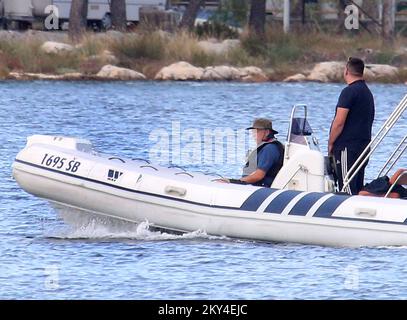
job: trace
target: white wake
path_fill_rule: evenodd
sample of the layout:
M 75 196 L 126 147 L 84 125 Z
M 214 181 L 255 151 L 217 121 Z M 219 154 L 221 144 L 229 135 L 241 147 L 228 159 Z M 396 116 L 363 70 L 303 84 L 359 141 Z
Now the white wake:
M 189 239 L 228 239 L 227 237 L 213 236 L 207 235 L 203 230 L 198 230 L 191 232 L 179 234 L 153 230 L 152 226 L 147 220 L 138 224 L 92 213 L 64 206 L 52 204 L 59 217 L 65 224 L 50 224 L 45 232 L 47 237 L 62 239 L 128 239 L 154 241 Z

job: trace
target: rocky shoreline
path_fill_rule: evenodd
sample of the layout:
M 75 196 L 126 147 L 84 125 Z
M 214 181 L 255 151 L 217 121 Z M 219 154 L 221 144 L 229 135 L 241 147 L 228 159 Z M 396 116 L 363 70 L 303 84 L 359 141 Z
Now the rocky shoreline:
M 306 70 L 300 73 L 281 79 L 268 75 L 260 68 L 253 66 L 239 68 L 225 65 L 219 66 L 211 66 L 204 68 L 196 67 L 186 62 L 181 61 L 162 68 L 152 79 L 139 72 L 131 69 L 118 67 L 110 64 L 103 66 L 101 70 L 95 74 L 85 74 L 76 72 L 61 74 L 52 74 L 21 72 L 10 72 L 5 80 L 50 80 L 83 81 L 87 80 L 100 81 L 137 81 L 144 80 L 167 81 L 229 81 L 255 83 L 267 82 L 271 81 L 276 82 L 308 82 L 331 83 L 343 82 L 342 77 L 344 65 L 342 62 L 324 62 L 318 63 L 310 70 Z M 398 80 L 399 68 L 393 66 L 377 64 L 368 64 L 366 67 L 365 76 L 367 80 L 373 82 L 396 83 L 405 83 Z
M 147 75 L 137 70 L 120 67 L 119 59 L 109 50 L 105 50 L 97 55 L 88 57 L 86 61 L 104 61 L 103 66 L 94 73 L 66 72 L 61 74 L 25 72 L 21 70 L 12 70 L 2 77 L 6 80 L 51 80 L 82 81 L 86 80 L 107 81 L 140 81 L 145 80 L 168 81 L 231 81 L 256 83 L 272 81 L 285 82 L 318 82 L 323 83 L 342 82 L 345 62 L 335 61 L 326 61 L 304 66 L 298 73 L 290 75 L 279 75 L 278 70 L 267 69 L 267 72 L 256 66 L 237 67 L 228 65 L 218 65 L 202 67 L 195 66 L 185 61 L 175 62 L 160 68 L 158 72 Z M 367 80 L 372 82 L 395 83 L 407 83 L 403 77 L 407 74 L 407 67 L 398 67 L 385 64 L 367 64 L 365 74 Z M 41 46 L 41 53 L 52 56 L 65 55 L 80 49 L 82 45 L 74 46 L 66 43 L 53 41 L 44 41 Z M 224 54 L 232 48 L 239 46 L 239 40 L 226 40 L 222 42 L 204 41 L 198 41 L 199 48 L 208 53 Z

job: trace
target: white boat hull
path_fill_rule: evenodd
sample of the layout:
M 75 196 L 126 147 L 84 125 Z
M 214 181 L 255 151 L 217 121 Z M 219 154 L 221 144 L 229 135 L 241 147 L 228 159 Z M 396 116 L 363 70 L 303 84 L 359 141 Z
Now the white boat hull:
M 400 200 L 355 196 L 351 197 L 313 192 L 305 192 L 224 184 L 213 182 L 205 176 L 191 178 L 186 174 L 175 174 L 175 169 L 166 169 L 152 170 L 149 166 L 143 167 L 141 162 L 129 164 L 81 151 L 71 150 L 44 144 L 31 144 L 20 152 L 13 165 L 13 175 L 18 184 L 26 191 L 36 196 L 69 206 L 128 221 L 138 223 L 146 220 L 154 226 L 166 229 L 187 232 L 202 230 L 208 234 L 258 240 L 336 246 L 372 246 L 407 245 L 407 201 Z M 78 170 L 74 173 L 66 171 L 67 165 L 59 167 L 58 161 L 54 168 L 44 164 L 44 155 L 55 154 L 81 163 Z M 121 175 L 115 182 L 111 180 L 112 170 L 120 170 Z M 187 190 L 183 196 L 181 190 Z

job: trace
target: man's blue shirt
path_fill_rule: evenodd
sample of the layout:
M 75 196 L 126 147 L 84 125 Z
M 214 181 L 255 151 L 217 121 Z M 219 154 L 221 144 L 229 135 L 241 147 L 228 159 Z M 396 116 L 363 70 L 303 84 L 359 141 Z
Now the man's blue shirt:
M 263 171 L 267 173 L 273 166 L 278 165 L 278 163 L 280 155 L 280 151 L 277 145 L 273 143 L 271 143 L 266 145 L 258 152 L 257 157 L 257 169 L 261 169 Z M 269 186 L 273 183 L 273 178 L 271 177 L 265 176 L 263 180 L 262 181 L 264 182 L 265 186 Z

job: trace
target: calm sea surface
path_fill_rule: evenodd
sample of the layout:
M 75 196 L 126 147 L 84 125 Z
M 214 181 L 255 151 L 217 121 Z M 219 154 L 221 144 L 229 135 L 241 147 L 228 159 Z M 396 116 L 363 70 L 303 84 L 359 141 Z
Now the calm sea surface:
M 292 104 L 305 102 L 309 107 L 310 122 L 320 142 L 322 151 L 326 152 L 328 133 L 337 99 L 343 84 L 299 84 L 167 83 L 139 82 L 105 83 L 85 82 L 81 83 L 59 82 L 0 82 L 0 89 L 0 240 L 0 299 L 341 299 L 407 299 L 407 247 L 357 248 L 338 248 L 257 242 L 210 236 L 198 231 L 182 235 L 176 235 L 150 230 L 147 223 L 136 225 L 108 219 L 90 216 L 70 210 L 53 208 L 45 201 L 25 193 L 11 177 L 11 165 L 18 151 L 24 147 L 27 136 L 34 134 L 68 135 L 90 139 L 97 150 L 105 153 L 136 157 L 148 157 L 151 147 L 150 134 L 155 130 L 170 130 L 175 122 L 181 130 L 227 128 L 235 130 L 247 127 L 254 117 L 271 117 L 282 141 L 286 135 Z M 378 129 L 407 91 L 407 86 L 371 84 L 371 88 L 376 100 L 377 115 L 374 130 Z M 388 154 L 406 132 L 405 116 L 368 165 L 367 179 L 373 178 Z M 239 176 L 240 163 L 192 163 L 188 168 L 214 171 L 226 176 Z M 398 167 L 407 167 L 407 159 L 403 158 Z

